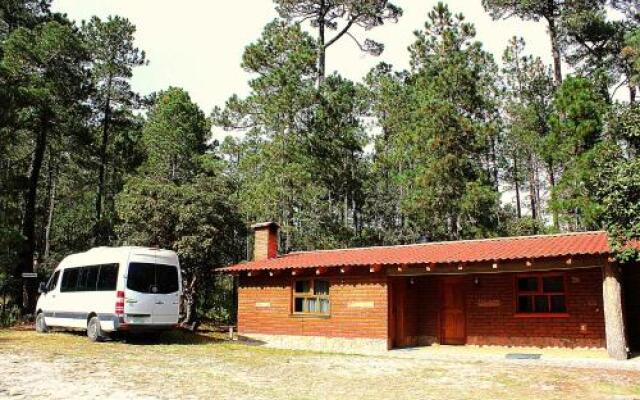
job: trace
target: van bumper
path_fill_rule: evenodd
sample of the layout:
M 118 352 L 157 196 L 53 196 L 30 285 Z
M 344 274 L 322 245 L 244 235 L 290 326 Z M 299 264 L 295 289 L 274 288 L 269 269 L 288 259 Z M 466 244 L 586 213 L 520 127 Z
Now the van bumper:
M 143 331 L 164 331 L 174 329 L 180 326 L 176 323 L 164 323 L 160 324 L 148 323 L 127 323 L 124 318 L 124 317 L 113 314 L 102 314 L 98 316 L 100 320 L 102 329 L 106 331 L 140 332 Z

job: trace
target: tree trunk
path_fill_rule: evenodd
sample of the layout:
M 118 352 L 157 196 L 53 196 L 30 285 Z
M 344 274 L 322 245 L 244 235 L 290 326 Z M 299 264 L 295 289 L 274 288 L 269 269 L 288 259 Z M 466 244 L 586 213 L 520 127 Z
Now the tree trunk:
M 195 327 L 197 323 L 197 278 L 196 274 L 193 274 L 184 291 L 184 303 L 185 315 L 184 320 L 182 324 L 188 327 L 192 327 L 191 330 L 195 330 Z
M 514 156 L 513 163 L 514 161 L 514 182 L 516 198 L 516 205 L 517 217 L 519 220 L 522 216 L 521 211 L 521 200 L 520 195 L 519 178 L 517 164 L 517 157 Z
M 558 35 L 555 18 L 556 17 L 550 16 L 546 17 L 548 24 L 549 33 L 550 39 L 554 70 L 554 80 L 557 87 L 562 83 L 561 57 L 560 50 L 558 40 Z
M 112 81 L 112 77 L 110 75 L 107 85 L 107 96 L 104 111 L 104 117 L 102 127 L 102 138 L 99 153 L 100 160 L 99 169 L 98 185 L 96 197 L 96 222 L 99 226 L 102 218 L 103 200 L 105 189 L 105 176 L 107 157 L 107 151 L 109 135 L 110 109 L 110 101 L 111 103 L 110 93 Z M 96 238 L 101 245 L 102 238 L 98 237 Z
M 550 186 L 552 191 L 554 190 L 556 183 L 554 167 L 552 162 L 549 162 L 548 168 L 548 172 L 549 178 L 548 176 Z M 553 221 L 553 225 L 556 230 L 559 230 L 560 226 L 559 225 L 559 218 L 558 211 L 554 209 L 552 216 Z
M 47 260 L 50 255 L 50 235 L 52 224 L 54 212 L 55 205 L 56 187 L 57 173 L 56 172 L 57 168 L 53 164 L 55 160 L 50 156 L 49 169 L 49 190 L 48 209 L 47 222 L 45 227 L 44 242 L 44 246 L 43 259 Z
M 537 209 L 537 199 L 535 187 L 536 181 L 534 167 L 533 163 L 533 159 L 531 155 L 529 155 L 528 166 L 529 193 L 531 213 L 532 219 L 537 220 L 538 216 Z
M 321 0 L 318 21 L 318 41 L 319 39 L 318 47 L 318 70 L 317 74 L 318 88 L 323 82 L 325 77 L 326 63 L 325 31 L 325 20 L 326 8 L 325 1 Z
M 636 88 L 633 84 L 629 84 L 629 99 L 631 104 L 634 104 L 636 99 Z
M 495 190 L 499 193 L 499 173 L 497 157 L 496 142 L 495 137 L 491 137 L 491 155 L 490 153 L 491 160 L 491 172 Z
M 623 360 L 628 358 L 628 353 L 622 303 L 622 292 L 620 278 L 620 267 L 615 263 L 607 262 L 603 268 L 603 301 L 605 321 L 606 341 L 606 345 L 609 356 L 619 360 Z
M 43 160 L 47 145 L 47 128 L 48 122 L 44 122 L 37 136 L 29 170 L 28 185 L 25 201 L 23 222 L 21 231 L 24 238 L 24 242 L 20 251 L 18 263 L 14 271 L 13 275 L 17 282 L 23 282 L 22 295 L 20 296 L 20 287 L 15 287 L 12 294 L 15 302 L 22 297 L 20 310 L 23 315 L 27 313 L 35 311 L 36 295 L 36 281 L 32 278 L 22 278 L 22 273 L 26 273 L 33 272 L 33 260 L 35 249 L 35 219 L 37 196 L 37 191 Z

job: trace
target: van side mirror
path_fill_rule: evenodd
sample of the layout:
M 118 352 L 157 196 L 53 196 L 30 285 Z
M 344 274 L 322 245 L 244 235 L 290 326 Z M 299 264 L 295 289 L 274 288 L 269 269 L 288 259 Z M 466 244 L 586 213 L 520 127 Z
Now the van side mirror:
M 38 290 L 38 293 L 42 294 L 46 294 L 48 291 L 46 286 L 46 282 L 40 282 Z

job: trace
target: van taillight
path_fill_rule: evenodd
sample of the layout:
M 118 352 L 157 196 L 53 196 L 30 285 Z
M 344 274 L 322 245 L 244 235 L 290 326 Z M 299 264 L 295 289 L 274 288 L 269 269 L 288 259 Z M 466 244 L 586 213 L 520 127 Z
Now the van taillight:
M 125 298 L 124 291 L 117 291 L 116 295 L 115 312 L 116 315 L 120 316 L 124 315 L 124 306 Z

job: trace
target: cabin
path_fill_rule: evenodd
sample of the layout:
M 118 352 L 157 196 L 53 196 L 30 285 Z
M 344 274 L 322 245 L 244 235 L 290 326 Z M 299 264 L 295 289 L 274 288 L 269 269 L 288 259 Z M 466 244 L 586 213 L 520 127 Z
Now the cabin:
M 612 358 L 623 359 L 640 346 L 640 272 L 636 264 L 620 265 L 612 256 L 606 232 L 588 232 L 390 246 L 297 252 L 278 255 L 278 225 L 274 223 L 254 224 L 254 260 L 224 268 L 222 272 L 238 276 L 238 333 L 243 336 L 292 348 L 314 348 L 348 350 L 362 347 L 388 350 L 402 347 L 441 345 L 484 345 L 589 348 L 606 348 Z

